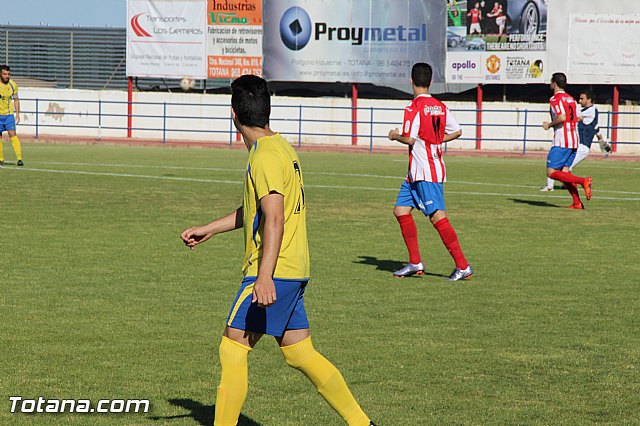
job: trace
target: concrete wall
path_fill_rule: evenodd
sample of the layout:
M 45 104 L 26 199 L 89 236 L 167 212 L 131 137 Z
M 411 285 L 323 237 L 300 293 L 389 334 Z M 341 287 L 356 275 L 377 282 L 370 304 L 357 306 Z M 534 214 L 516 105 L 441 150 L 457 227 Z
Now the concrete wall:
M 90 138 L 127 137 L 127 93 L 120 91 L 100 91 L 24 88 L 20 90 L 22 109 L 19 133 L 35 135 L 36 131 L 36 98 L 37 102 L 37 125 L 39 135 L 72 135 Z M 134 93 L 133 138 L 228 142 L 234 137 L 230 116 L 230 95 L 146 93 Z M 301 143 L 351 145 L 351 100 L 346 98 L 295 98 L 274 96 L 272 100 L 272 128 L 284 134 L 294 144 Z M 541 123 L 549 118 L 547 104 L 484 102 L 483 109 L 482 149 L 523 151 L 526 127 L 526 150 L 549 150 L 552 133 L 542 129 Z M 358 122 L 358 145 L 379 147 L 396 145 L 385 138 L 390 128 L 401 127 L 404 108 L 409 101 L 364 99 L 359 101 Z M 631 128 L 619 130 L 619 141 L 636 143 L 619 145 L 619 152 L 640 154 L 640 106 L 621 106 L 619 126 Z M 475 125 L 476 121 L 475 102 L 448 102 L 463 130 L 463 137 L 449 145 L 456 148 L 475 149 Z M 607 127 L 607 115 L 601 114 L 600 126 Z M 610 105 L 604 105 L 599 108 L 602 114 L 611 110 Z M 608 131 L 603 128 L 603 133 L 608 137 Z

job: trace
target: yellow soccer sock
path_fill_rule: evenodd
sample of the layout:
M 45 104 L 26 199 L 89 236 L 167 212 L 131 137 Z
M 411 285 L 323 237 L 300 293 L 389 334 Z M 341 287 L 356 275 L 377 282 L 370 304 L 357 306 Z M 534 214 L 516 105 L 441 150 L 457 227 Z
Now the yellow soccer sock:
M 3 150 L 2 136 L 0 133 L 0 161 L 4 161 Z
M 12 137 L 11 138 L 11 142 L 17 158 L 17 160 L 22 160 L 21 144 L 18 138 L 18 136 L 14 136 Z
M 215 415 L 214 426 L 236 426 L 247 394 L 248 386 L 248 354 L 251 348 L 226 337 L 223 336 L 219 349 L 219 353 L 222 372 L 219 387 L 218 385 L 215 406 Z
M 353 396 L 340 372 L 334 365 L 314 349 L 310 336 L 302 341 L 293 345 L 281 347 L 282 352 L 288 365 L 304 373 L 316 387 L 318 391 L 338 414 L 346 421 L 349 426 L 368 426 L 370 421 Z

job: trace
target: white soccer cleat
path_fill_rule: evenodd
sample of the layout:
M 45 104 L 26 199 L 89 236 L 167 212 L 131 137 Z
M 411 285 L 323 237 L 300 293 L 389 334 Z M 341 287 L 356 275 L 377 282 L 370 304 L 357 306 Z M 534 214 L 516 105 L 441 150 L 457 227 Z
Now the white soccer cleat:
M 465 280 L 470 278 L 473 276 L 474 272 L 470 264 L 469 266 L 468 264 L 467 268 L 463 269 L 456 268 L 447 279 L 449 281 L 454 281 Z
M 424 266 L 422 262 L 416 264 L 409 263 L 402 268 L 394 272 L 393 275 L 396 277 L 406 277 L 414 275 L 420 275 L 424 273 Z
M 554 191 L 554 188 L 550 186 L 545 186 L 540 189 L 540 192 L 550 192 Z

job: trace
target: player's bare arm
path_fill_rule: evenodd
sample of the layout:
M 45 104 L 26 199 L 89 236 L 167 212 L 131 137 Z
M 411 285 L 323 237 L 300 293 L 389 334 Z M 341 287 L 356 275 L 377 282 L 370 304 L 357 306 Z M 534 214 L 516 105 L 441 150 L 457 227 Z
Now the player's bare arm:
M 399 129 L 396 128 L 389 131 L 388 138 L 388 139 L 393 141 L 397 141 L 404 144 L 412 146 L 415 143 L 416 139 L 409 137 L 400 135 Z
M 284 196 L 276 192 L 272 192 L 260 199 L 260 207 L 264 216 L 264 223 L 263 248 L 262 257 L 259 265 L 258 274 L 253 290 L 252 302 L 257 302 L 259 307 L 267 307 L 272 305 L 276 300 L 276 294 L 275 285 L 273 281 L 273 276 L 281 246 L 284 230 Z
M 566 117 L 565 114 L 559 114 L 553 121 L 549 122 L 547 121 L 543 122 L 543 127 L 545 130 L 549 130 L 549 129 L 558 125 L 566 121 Z
M 450 133 L 444 135 L 443 139 L 443 143 L 445 143 L 454 140 L 458 138 L 462 135 L 462 131 L 461 129 L 454 132 Z
M 194 250 L 196 246 L 208 240 L 214 235 L 241 228 L 243 225 L 243 210 L 241 206 L 240 208 L 221 218 L 202 226 L 191 227 L 182 232 L 180 236 L 186 246 L 193 250 Z
M 20 103 L 19 99 L 17 95 L 14 95 L 13 99 L 14 99 L 15 119 L 15 123 L 18 124 L 19 124 L 20 120 Z

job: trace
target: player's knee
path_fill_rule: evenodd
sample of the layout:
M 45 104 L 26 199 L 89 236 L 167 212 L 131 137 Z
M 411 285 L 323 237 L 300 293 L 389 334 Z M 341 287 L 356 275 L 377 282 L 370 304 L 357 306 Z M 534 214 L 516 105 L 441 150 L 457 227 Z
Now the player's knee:
M 438 222 L 446 217 L 446 215 L 444 211 L 440 210 L 437 210 L 429 216 L 431 223 L 434 225 Z
M 311 341 L 310 336 L 302 341 L 289 346 L 283 346 L 280 348 L 286 363 L 291 367 L 297 369 L 301 369 L 309 359 L 314 357 L 317 353 Z
M 405 207 L 404 208 L 400 206 L 395 206 L 393 212 L 394 216 L 397 218 L 405 215 L 410 214 L 411 211 Z

